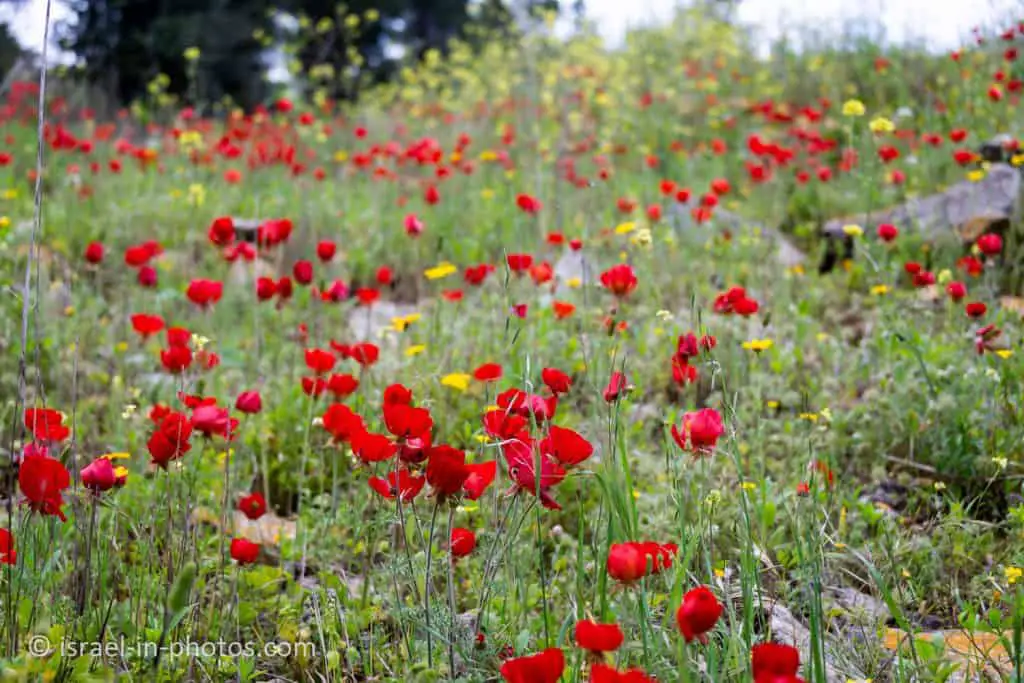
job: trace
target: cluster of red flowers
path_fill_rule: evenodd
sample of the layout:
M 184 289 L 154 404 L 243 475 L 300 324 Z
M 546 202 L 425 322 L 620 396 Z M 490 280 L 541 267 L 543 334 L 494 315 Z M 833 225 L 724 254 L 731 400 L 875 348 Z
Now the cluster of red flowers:
M 625 634 L 617 623 L 601 623 L 587 619 L 576 622 L 573 638 L 577 647 L 585 651 L 591 665 L 589 681 L 593 683 L 652 683 L 656 680 L 638 667 L 620 671 L 606 663 L 604 657 L 620 648 L 625 640 Z M 677 626 L 685 642 L 707 644 L 709 635 L 725 610 L 712 591 L 706 586 L 697 586 L 685 594 L 676 612 Z M 754 683 L 805 683 L 799 676 L 800 659 L 798 650 L 792 646 L 771 642 L 756 644 L 751 651 L 751 667 Z M 565 654 L 561 648 L 549 648 L 536 654 L 506 659 L 501 668 L 501 674 L 506 683 L 557 683 L 565 669 Z M 654 550 L 654 556 L 662 556 L 662 550 Z
M 741 287 L 733 287 L 715 298 L 713 306 L 715 312 L 726 315 L 735 314 L 746 317 L 756 314 L 759 309 L 759 305 L 757 301 L 748 297 L 745 288 Z
M 691 364 L 691 360 L 698 357 L 702 352 L 706 353 L 714 349 L 717 344 L 716 337 L 709 335 L 703 335 L 699 339 L 692 333 L 678 336 L 676 350 L 671 359 L 672 380 L 679 385 L 684 385 L 696 382 L 699 378 L 699 372 L 696 366 Z

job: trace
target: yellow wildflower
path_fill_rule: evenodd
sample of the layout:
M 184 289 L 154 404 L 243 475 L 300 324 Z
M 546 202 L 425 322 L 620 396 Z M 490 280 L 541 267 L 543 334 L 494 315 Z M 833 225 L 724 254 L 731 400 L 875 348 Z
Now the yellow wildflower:
M 870 121 L 869 126 L 870 130 L 875 133 L 889 133 L 894 131 L 895 127 L 892 121 L 884 117 L 876 117 Z
M 456 266 L 448 262 L 442 262 L 436 266 L 428 269 L 423 273 L 427 279 L 434 280 L 444 278 L 456 272 L 457 270 Z
M 464 373 L 452 373 L 445 376 L 441 380 L 441 384 L 461 391 L 465 391 L 468 389 L 472 376 Z
M 852 224 L 844 225 L 842 229 L 845 235 L 852 237 L 859 237 L 863 235 L 863 229 L 858 225 Z
M 406 357 L 412 357 L 421 353 L 425 351 L 427 347 L 424 345 L 421 344 L 408 347 L 404 352 Z
M 126 452 L 114 452 L 112 453 L 107 453 L 99 457 L 110 460 L 130 459 L 130 453 Z M 130 406 L 135 410 L 134 409 L 134 405 Z
M 748 341 L 742 343 L 742 348 L 753 351 L 757 353 L 770 349 L 773 345 L 773 341 L 770 339 L 756 339 Z
M 881 296 L 886 294 L 891 290 L 888 286 L 883 284 L 879 284 L 872 287 L 870 291 L 872 295 Z
M 1004 568 L 1004 574 L 1008 584 L 1013 585 L 1019 580 L 1024 573 L 1021 568 L 1014 566 L 1008 566 Z
M 626 222 L 617 226 L 615 229 L 616 234 L 621 234 L 619 235 L 627 234 L 635 230 L 636 226 L 635 222 Z
M 185 49 L 183 55 L 185 60 L 191 62 L 197 61 L 200 56 L 200 48 L 192 46 Z
M 401 332 L 408 328 L 413 323 L 421 319 L 422 315 L 419 313 L 413 313 L 405 316 L 394 317 L 391 319 L 392 327 L 397 331 Z
M 850 117 L 860 117 L 864 115 L 866 110 L 864 105 L 859 99 L 850 99 L 845 102 L 842 107 L 842 115 Z

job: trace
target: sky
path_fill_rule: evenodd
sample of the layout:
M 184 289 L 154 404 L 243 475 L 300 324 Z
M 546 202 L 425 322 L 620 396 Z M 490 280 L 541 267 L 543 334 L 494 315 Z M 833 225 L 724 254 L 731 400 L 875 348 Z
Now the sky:
M 922 39 L 936 49 L 953 49 L 961 43 L 975 25 L 994 25 L 1007 18 L 1024 19 L 1024 0 L 742 0 L 737 14 L 742 22 L 755 25 L 766 39 L 777 37 L 785 26 L 811 25 L 823 28 L 840 27 L 845 21 L 866 19 L 882 22 L 891 41 L 900 42 L 908 38 Z M 672 16 L 677 0 L 585 0 L 588 14 L 596 23 L 599 33 L 612 46 L 620 43 L 627 27 L 664 21 Z M 38 51 L 42 44 L 46 0 L 29 0 L 18 12 L 0 9 L 0 21 L 6 21 L 22 44 Z M 66 18 L 69 11 L 57 0 L 51 8 L 51 19 Z

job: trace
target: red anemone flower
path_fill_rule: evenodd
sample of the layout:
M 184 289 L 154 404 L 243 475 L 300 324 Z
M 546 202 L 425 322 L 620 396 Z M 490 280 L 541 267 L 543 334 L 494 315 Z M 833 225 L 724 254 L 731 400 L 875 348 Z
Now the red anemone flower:
M 624 635 L 618 624 L 604 624 L 595 622 L 591 620 L 581 620 L 575 624 L 575 640 L 577 647 L 595 653 L 611 652 L 617 650 L 624 641 Z
M 23 459 L 18 472 L 19 487 L 30 509 L 41 514 L 57 516 L 63 522 L 67 519 L 62 510 L 63 503 L 62 491 L 70 485 L 70 474 L 60 461 L 45 455 L 36 455 Z
M 506 660 L 501 668 L 501 674 L 506 683 L 557 683 L 565 668 L 565 660 L 563 651 L 558 648 L 549 648 L 537 654 Z
M 257 560 L 259 556 L 261 545 L 242 538 L 235 538 L 231 540 L 230 549 L 230 557 L 240 565 L 245 565 L 254 564 Z
M 267 503 L 263 495 L 258 492 L 254 492 L 239 499 L 238 508 L 248 519 L 256 521 L 266 513 L 268 508 Z
M 393 471 L 389 472 L 386 478 L 376 477 L 370 477 L 368 481 L 370 488 L 386 499 L 393 500 L 400 495 L 401 501 L 406 503 L 415 499 L 426 483 L 426 478 L 422 476 L 413 476 L 407 469 L 401 468 L 397 474 Z
M 474 533 L 470 530 L 462 528 L 455 528 L 451 530 L 450 537 L 449 546 L 452 557 L 457 559 L 467 556 L 472 553 L 476 546 L 476 538 Z
M 707 634 L 714 626 L 723 613 L 723 608 L 713 593 L 705 586 L 699 586 L 685 593 L 682 602 L 676 613 L 677 623 L 681 633 L 687 643 L 695 639 L 702 643 L 707 643 Z

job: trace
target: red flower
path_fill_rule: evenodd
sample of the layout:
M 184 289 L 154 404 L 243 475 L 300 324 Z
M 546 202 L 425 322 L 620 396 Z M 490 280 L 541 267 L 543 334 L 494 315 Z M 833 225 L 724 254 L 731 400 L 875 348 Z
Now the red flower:
M 529 254 L 514 253 L 506 255 L 506 262 L 510 271 L 516 275 L 521 275 L 529 270 L 533 262 L 533 256 Z
M 557 683 L 565 668 L 565 658 L 562 650 L 558 648 L 549 648 L 537 654 L 506 660 L 501 668 L 501 674 L 506 683 Z
M 476 538 L 474 533 L 468 529 L 460 528 L 451 529 L 449 546 L 451 554 L 453 558 L 461 558 L 469 555 L 476 548 Z
M 965 311 L 968 317 L 973 318 L 979 318 L 984 316 L 987 311 L 987 306 L 982 302 L 969 302 L 965 307 Z
M 395 404 L 384 404 L 383 409 L 383 417 L 387 430 L 399 440 L 420 438 L 428 435 L 433 426 L 433 421 L 428 409 L 413 407 L 406 404 L 397 403 Z
M 157 315 L 141 314 L 135 314 L 131 316 L 131 323 L 134 330 L 137 333 L 144 339 L 163 330 L 165 326 L 163 318 Z
M 245 391 L 240 393 L 236 400 L 235 408 L 243 413 L 250 414 L 255 414 L 261 412 L 262 406 L 261 396 L 258 391 Z
M 518 414 L 512 413 L 505 409 L 499 408 L 485 412 L 482 419 L 485 432 L 489 435 L 503 440 L 511 438 L 528 427 L 527 419 Z
M 706 408 L 699 411 L 686 413 L 683 418 L 682 431 L 674 424 L 671 430 L 672 436 L 681 449 L 693 451 L 698 454 L 707 454 L 713 451 L 717 443 L 718 438 L 725 433 L 720 414 L 715 409 Z
M 717 178 L 712 181 L 710 186 L 712 191 L 719 196 L 727 194 L 730 190 L 730 184 L 725 178 Z
M 621 298 L 628 296 L 637 286 L 638 280 L 632 267 L 628 264 L 618 264 L 603 272 L 600 277 L 601 284 L 615 296 Z
M 193 429 L 188 417 L 181 413 L 171 412 L 162 418 L 156 430 L 151 436 L 147 443 L 147 447 L 150 452 L 153 463 L 165 469 L 168 462 L 180 458 L 192 448 L 189 439 Z
M 108 458 L 102 457 L 95 460 L 87 466 L 81 470 L 81 480 L 84 487 L 96 493 L 104 492 L 114 487 L 117 481 L 114 466 Z
M 877 228 L 877 234 L 878 238 L 887 243 L 894 241 L 898 236 L 898 230 L 894 225 L 888 224 L 880 224 Z
M 356 435 L 366 431 L 361 417 L 355 413 L 346 405 L 335 403 L 328 407 L 322 417 L 322 426 L 329 433 L 335 441 L 343 443 L 348 442 Z
M 254 492 L 239 499 L 238 508 L 249 520 L 257 520 L 263 516 L 267 511 L 268 507 L 264 496 L 258 492 Z
M 43 454 L 24 458 L 18 472 L 19 487 L 30 509 L 44 515 L 54 515 L 66 522 L 66 517 L 62 511 L 63 501 L 61 492 L 70 485 L 70 476 L 64 465 L 55 459 Z
M 934 273 L 922 270 L 913 276 L 913 286 L 921 288 L 935 284 L 936 280 Z
M 588 620 L 581 620 L 575 624 L 575 640 L 577 647 L 596 653 L 611 652 L 617 650 L 624 641 L 624 635 L 618 624 L 603 624 Z
M 87 262 L 95 265 L 102 262 L 105 254 L 104 246 L 99 242 L 92 242 L 88 244 L 84 253 L 84 257 Z
M 355 392 L 359 386 L 359 380 L 350 374 L 332 374 L 327 381 L 326 389 L 339 398 L 344 398 Z
M 969 275 L 975 277 L 979 276 L 983 271 L 984 266 L 978 259 L 972 256 L 966 256 L 957 260 L 956 265 L 957 269 L 968 274 Z
M 316 398 L 321 396 L 327 389 L 327 382 L 321 377 L 301 377 L 301 385 L 304 393 L 308 396 Z
M 985 255 L 992 256 L 998 255 L 1001 251 L 1003 246 L 1002 238 L 997 233 L 987 233 L 980 236 L 977 240 L 977 246 Z
M 240 565 L 247 565 L 255 563 L 259 556 L 261 545 L 242 538 L 233 538 L 230 547 L 230 557 Z
M 418 237 L 424 230 L 424 223 L 414 214 L 407 214 L 404 219 L 404 228 L 407 234 L 411 237 Z
M 382 286 L 387 286 L 393 283 L 393 274 L 391 269 L 387 266 L 381 266 L 377 271 L 375 277 L 377 283 Z
M 427 186 L 424 192 L 424 201 L 429 205 L 435 205 L 441 200 L 441 196 L 436 186 L 431 184 Z
M 291 298 L 293 293 L 293 284 L 291 278 L 283 276 L 275 283 L 275 288 L 281 302 L 285 301 Z M 279 303 L 280 308 L 281 303 Z
M 178 346 L 187 347 L 191 340 L 191 332 L 185 328 L 177 327 L 167 328 L 167 340 L 168 346 L 174 347 Z
M 151 288 L 156 286 L 158 280 L 157 271 L 152 267 L 147 265 L 140 268 L 137 274 L 137 281 L 139 285 L 145 288 Z
M 399 447 L 385 435 L 368 432 L 364 429 L 350 435 L 350 442 L 353 452 L 363 463 L 378 462 L 387 460 L 394 456 Z
M 497 462 L 494 460 L 476 464 L 466 465 L 466 469 L 469 473 L 463 485 L 463 490 L 466 497 L 470 500 L 478 500 L 493 482 L 495 478 L 497 469 Z
M 362 287 L 355 290 L 354 294 L 360 305 L 367 306 L 371 305 L 380 299 L 380 292 L 377 288 Z
M 438 496 L 449 496 L 458 493 L 463 487 L 470 473 L 465 463 L 465 452 L 443 444 L 429 449 L 428 453 L 426 473 L 427 481 Z
M 742 316 L 747 316 L 752 315 L 758 311 L 759 305 L 755 300 L 747 298 L 745 289 L 741 287 L 732 287 L 726 292 L 715 298 L 714 305 L 714 310 L 718 313 L 727 314 L 736 313 Z
M 15 565 L 17 555 L 14 546 L 14 540 L 12 534 L 6 529 L 0 527 L 0 564 Z
M 538 212 L 542 209 L 542 202 L 531 195 L 521 193 L 516 196 L 516 205 L 524 212 L 530 214 L 534 214 Z
M 126 250 L 124 260 L 127 265 L 133 267 L 139 267 L 145 265 L 154 255 L 151 249 L 145 245 L 130 246 Z
M 324 263 L 331 261 L 335 255 L 337 250 L 337 246 L 333 241 L 325 240 L 321 240 L 317 245 L 316 251 L 319 259 Z
M 223 285 L 221 282 L 204 279 L 191 280 L 186 292 L 188 299 L 198 306 L 205 308 L 215 303 L 221 299 L 223 292 Z
M 260 301 L 266 301 L 271 299 L 277 294 L 277 287 L 276 282 L 273 278 L 267 277 L 258 277 L 256 284 L 256 289 L 257 299 Z
M 383 405 L 394 404 L 412 404 L 412 394 L 411 390 L 401 384 L 392 384 L 385 388 L 383 395 Z
M 190 349 L 186 346 L 173 346 L 160 352 L 161 365 L 171 374 L 179 374 L 188 368 L 192 364 L 193 355 Z
M 695 639 L 702 643 L 707 643 L 707 634 L 714 626 L 723 613 L 723 608 L 713 593 L 705 586 L 699 586 L 685 593 L 682 602 L 676 613 L 677 622 L 680 631 L 687 643 Z
M 527 432 L 522 432 L 503 442 L 501 449 L 508 468 L 508 473 L 516 489 L 537 496 L 539 488 L 539 499 L 545 508 L 558 510 L 562 507 L 551 497 L 550 489 L 559 484 L 566 477 L 566 471 L 558 462 L 547 456 L 540 456 L 540 480 L 538 485 L 536 473 L 536 461 L 533 448 L 533 441 Z
M 569 376 L 560 370 L 553 368 L 543 368 L 541 376 L 543 382 L 553 394 L 558 395 L 567 393 L 571 386 L 571 380 Z
M 795 683 L 800 663 L 799 651 L 792 646 L 770 642 L 755 644 L 752 649 L 752 671 L 755 683 Z
M 587 440 L 574 430 L 552 425 L 548 436 L 539 442 L 539 449 L 542 454 L 553 457 L 564 466 L 571 467 L 579 464 L 589 458 L 593 454 L 594 448 Z
M 208 437 L 215 435 L 223 437 L 229 440 L 233 438 L 233 434 L 238 424 L 238 420 L 231 417 L 227 408 L 219 407 L 213 404 L 206 404 L 197 407 L 192 411 L 191 422 L 194 430 L 201 432 Z
M 208 234 L 208 238 L 211 243 L 216 246 L 221 247 L 229 246 L 234 242 L 235 236 L 235 227 L 231 217 L 219 217 L 214 220 L 209 229 Z
M 557 405 L 557 396 L 544 397 L 533 394 L 528 394 L 516 388 L 511 388 L 498 395 L 496 399 L 497 406 L 507 412 L 517 414 L 525 418 L 530 418 L 539 423 L 549 421 L 553 418 Z
M 492 269 L 490 265 L 486 264 L 481 264 L 474 266 L 470 266 L 465 269 L 463 274 L 465 281 L 469 284 L 477 286 L 482 284 Z
M 363 367 L 369 367 L 376 363 L 379 357 L 379 348 L 374 344 L 367 342 L 363 342 L 358 344 L 353 345 L 350 350 L 350 357 Z
M 63 424 L 64 416 L 58 410 L 46 408 L 26 408 L 23 414 L 23 424 L 33 435 L 34 439 L 38 441 L 48 441 L 59 442 L 65 440 L 70 434 L 70 429 Z
M 946 292 L 955 303 L 961 300 L 966 296 L 967 292 L 965 284 L 959 281 L 954 281 L 947 284 L 946 288 Z
M 313 279 L 313 266 L 311 262 L 306 260 L 298 260 L 293 266 L 292 272 L 296 282 L 302 285 L 307 285 L 311 283 Z
M 660 544 L 653 542 L 626 542 L 611 544 L 606 564 L 606 570 L 610 576 L 620 582 L 630 584 L 651 573 L 657 573 L 671 566 L 672 559 L 678 550 L 676 544 Z
M 501 379 L 503 373 L 501 365 L 494 363 L 485 363 L 477 368 L 473 374 L 475 379 L 482 382 L 493 382 Z
M 629 390 L 626 377 L 622 372 L 616 371 L 611 374 L 609 382 L 602 394 L 604 399 L 607 403 L 611 403 L 620 399 L 624 393 Z
M 310 370 L 318 375 L 322 375 L 331 371 L 336 363 L 336 359 L 334 355 L 328 351 L 316 348 L 305 350 L 305 363 Z
M 410 502 L 419 494 L 426 482 L 426 478 L 422 476 L 412 476 L 408 470 L 403 468 L 398 471 L 397 478 L 394 471 L 389 472 L 386 479 L 378 477 L 370 477 L 368 481 L 370 488 L 383 497 L 389 500 L 394 500 L 400 493 L 402 502 Z

